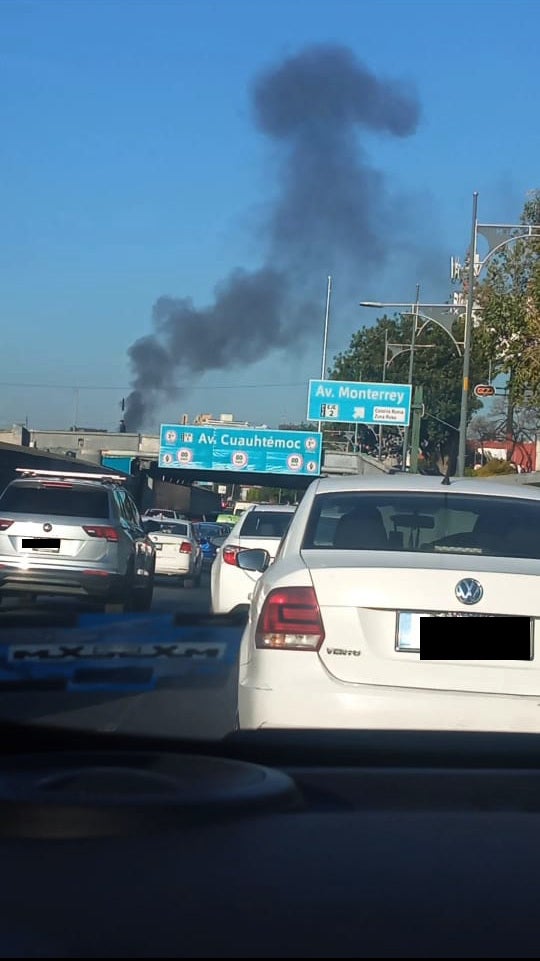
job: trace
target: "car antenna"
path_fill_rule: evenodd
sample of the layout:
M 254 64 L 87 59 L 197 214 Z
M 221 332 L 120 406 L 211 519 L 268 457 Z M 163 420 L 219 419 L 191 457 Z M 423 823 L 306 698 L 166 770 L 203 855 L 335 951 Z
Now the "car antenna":
M 442 485 L 449 486 L 450 484 L 450 461 L 449 461 L 442 481 Z

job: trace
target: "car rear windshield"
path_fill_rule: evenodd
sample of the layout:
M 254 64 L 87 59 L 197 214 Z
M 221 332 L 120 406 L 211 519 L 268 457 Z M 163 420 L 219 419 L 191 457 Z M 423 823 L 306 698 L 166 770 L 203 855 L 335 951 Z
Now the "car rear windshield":
M 507 497 L 440 493 L 397 492 L 392 493 L 356 492 L 321 494 L 315 498 L 302 546 L 306 549 L 345 550 L 376 550 L 495 556 L 540 559 L 540 501 Z
M 281 539 L 284 535 L 289 527 L 293 512 L 263 511 L 253 510 L 246 514 L 239 533 L 241 537 L 274 538 Z
M 107 491 L 98 489 L 83 489 L 79 487 L 55 487 L 19 485 L 14 484 L 6 489 L 0 498 L 0 512 L 30 514 L 38 514 L 52 516 L 62 516 L 107 519 L 109 515 L 109 504 Z
M 229 531 L 221 526 L 220 525 L 206 524 L 202 523 L 197 525 L 197 531 L 200 536 L 209 538 L 214 537 L 225 536 Z
M 147 521 L 144 525 L 146 531 L 151 533 L 158 532 L 186 537 L 188 534 L 188 527 L 186 524 L 164 521 Z

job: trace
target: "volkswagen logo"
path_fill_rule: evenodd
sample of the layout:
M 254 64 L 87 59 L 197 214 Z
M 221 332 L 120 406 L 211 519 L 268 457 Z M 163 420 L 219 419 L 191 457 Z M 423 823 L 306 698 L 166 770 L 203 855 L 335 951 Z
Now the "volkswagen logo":
M 48 522 L 44 524 L 43 527 L 44 532 L 50 532 L 52 529 L 52 525 Z
M 482 599 L 483 593 L 483 587 L 478 581 L 473 578 L 464 578 L 458 582 L 455 588 L 455 595 L 460 602 L 466 605 L 472 605 L 477 603 Z

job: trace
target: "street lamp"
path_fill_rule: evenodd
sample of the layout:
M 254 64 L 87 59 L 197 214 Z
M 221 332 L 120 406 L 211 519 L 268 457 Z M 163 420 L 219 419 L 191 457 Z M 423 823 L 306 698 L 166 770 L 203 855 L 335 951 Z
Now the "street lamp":
M 473 199 L 471 237 L 468 268 L 468 283 L 463 350 L 463 373 L 459 433 L 459 440 L 457 464 L 457 476 L 463 476 L 465 469 L 469 382 L 472 330 L 475 306 L 474 297 L 474 287 L 475 281 L 490 258 L 508 244 L 516 240 L 540 239 L 540 225 L 485 224 L 479 224 L 477 220 L 478 192 L 474 192 Z M 481 261 L 477 252 L 477 241 L 478 233 L 482 234 L 488 242 L 489 248 L 487 255 Z M 451 277 L 453 281 L 462 279 L 464 270 L 457 260 L 451 259 Z
M 394 308 L 400 309 L 403 314 L 413 316 L 413 321 L 410 345 L 389 344 L 385 333 L 385 356 L 383 370 L 383 379 L 385 379 L 386 367 L 399 353 L 406 350 L 410 351 L 408 378 L 408 384 L 413 385 L 414 358 L 415 351 L 420 348 L 431 347 L 436 345 L 417 345 L 417 338 L 429 322 L 434 323 L 443 329 L 450 336 L 460 356 L 463 344 L 454 337 L 452 330 L 455 321 L 464 314 L 465 308 L 460 304 L 432 304 L 419 302 L 419 285 L 417 285 L 415 304 L 369 301 L 360 302 L 360 306 L 379 309 Z M 404 429 L 402 456 L 403 467 L 406 465 L 409 429 L 407 424 Z M 397 348 L 390 361 L 386 360 L 388 348 Z M 419 317 L 425 321 L 418 331 Z
M 327 279 L 327 289 L 325 315 L 323 337 L 321 364 L 321 380 L 324 380 L 326 375 L 328 337 L 328 333 L 330 312 L 330 305 L 332 286 L 332 277 L 330 274 Z M 322 423 L 320 420 L 318 423 L 318 431 L 321 432 Z

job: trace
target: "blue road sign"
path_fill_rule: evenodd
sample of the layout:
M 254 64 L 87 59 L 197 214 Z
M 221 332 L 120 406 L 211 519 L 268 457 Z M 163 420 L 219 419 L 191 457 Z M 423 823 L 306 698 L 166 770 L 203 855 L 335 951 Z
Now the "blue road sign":
M 411 385 L 384 383 L 349 382 L 326 380 L 310 380 L 309 387 L 307 417 L 309 421 L 331 421 L 347 423 L 395 425 L 408 426 L 410 420 L 411 398 L 412 390 Z
M 193 426 L 189 425 L 161 425 L 159 466 L 165 468 L 230 471 L 240 471 L 275 474 L 310 475 L 314 477 L 320 475 L 322 450 L 322 434 L 318 432 L 275 430 L 248 428 L 235 428 L 224 425 Z

